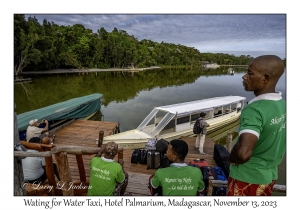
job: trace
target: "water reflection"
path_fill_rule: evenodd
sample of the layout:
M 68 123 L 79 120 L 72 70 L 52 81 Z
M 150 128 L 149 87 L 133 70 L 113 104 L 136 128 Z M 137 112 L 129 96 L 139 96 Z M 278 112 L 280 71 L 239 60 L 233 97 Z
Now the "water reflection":
M 193 84 L 198 78 L 203 77 L 226 75 L 226 67 L 212 70 L 198 69 L 163 69 L 139 72 L 134 74 L 118 72 L 105 72 L 96 74 L 92 73 L 85 75 L 70 74 L 66 75 L 32 76 L 32 83 L 14 84 L 14 100 L 17 106 L 16 111 L 18 114 L 68 100 L 72 98 L 83 96 L 98 92 L 104 95 L 103 99 L 103 103 L 106 107 L 112 102 L 125 102 L 136 97 L 142 91 L 149 91 L 158 88 L 165 88 L 175 86 L 183 86 L 187 84 Z M 239 70 L 244 71 L 245 69 Z

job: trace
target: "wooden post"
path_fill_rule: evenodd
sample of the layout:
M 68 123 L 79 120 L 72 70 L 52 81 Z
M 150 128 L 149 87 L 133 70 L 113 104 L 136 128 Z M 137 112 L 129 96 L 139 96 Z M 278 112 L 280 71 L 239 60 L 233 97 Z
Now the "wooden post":
M 123 161 L 123 151 L 125 149 L 121 146 L 119 147 L 118 148 L 118 163 L 120 159 L 121 160 L 122 159 Z
M 232 133 L 227 133 L 226 142 L 226 148 L 229 153 L 231 152 L 232 138 L 233 134 L 232 136 Z
M 103 145 L 104 131 L 100 130 L 102 131 L 99 131 L 99 136 L 98 143 L 98 147 L 101 147 L 102 143 Z
M 53 188 L 49 194 L 49 195 L 53 196 L 57 194 L 56 192 L 55 194 L 55 192 L 57 188 L 55 179 L 54 175 L 54 171 L 53 164 L 52 156 L 48 157 L 45 157 L 46 167 L 46 171 L 48 182 L 49 185 L 53 186 Z
M 71 173 L 70 175 L 70 170 L 67 158 L 67 153 L 65 152 L 61 152 L 54 155 L 57 163 L 58 170 L 60 177 L 62 183 L 65 183 L 61 186 L 57 186 L 62 189 L 63 196 L 73 196 L 74 194 L 74 190 L 71 188 L 70 190 L 69 187 L 72 182 Z
M 76 159 L 79 171 L 80 179 L 81 182 L 86 182 L 86 177 L 84 165 L 82 155 L 77 154 L 76 157 Z
M 212 180 L 214 179 L 213 176 L 210 176 L 208 181 L 209 185 L 208 189 L 207 196 L 212 196 L 213 189 L 213 185 Z
M 22 162 L 18 157 L 14 157 L 14 196 L 21 196 L 26 195 L 26 190 L 22 187 L 24 180 L 24 178 L 22 166 Z M 20 142 L 19 140 L 19 136 L 18 127 L 17 116 L 15 112 L 14 115 L 14 144 L 16 144 Z M 16 108 L 16 106 L 14 103 L 14 108 Z

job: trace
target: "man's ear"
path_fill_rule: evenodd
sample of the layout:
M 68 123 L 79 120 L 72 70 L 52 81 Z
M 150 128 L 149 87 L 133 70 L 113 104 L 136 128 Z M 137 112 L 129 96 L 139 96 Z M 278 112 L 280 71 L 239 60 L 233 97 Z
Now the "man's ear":
M 269 74 L 265 74 L 264 77 L 264 81 L 263 79 L 264 83 L 265 84 L 271 79 L 271 75 Z

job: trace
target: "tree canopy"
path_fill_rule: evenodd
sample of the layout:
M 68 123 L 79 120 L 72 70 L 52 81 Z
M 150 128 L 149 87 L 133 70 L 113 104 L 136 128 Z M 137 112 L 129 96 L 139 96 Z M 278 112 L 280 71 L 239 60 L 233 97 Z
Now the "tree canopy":
M 159 65 L 160 66 L 184 66 L 197 67 L 204 61 L 226 65 L 247 65 L 253 58 L 248 55 L 237 56 L 220 53 L 215 54 L 211 53 L 200 53 L 200 51 L 192 47 L 188 47 L 183 45 L 163 42 L 160 43 L 144 39 L 140 41 L 132 35 L 129 35 L 126 31 L 115 28 L 110 33 L 103 28 L 98 29 L 96 33 L 80 24 L 65 26 L 61 26 L 44 19 L 41 25 L 35 17 L 30 17 L 26 20 L 25 15 L 19 14 L 14 14 L 14 72 L 16 76 L 23 71 L 44 70 L 63 68 L 120 68 L 129 66 L 142 67 Z

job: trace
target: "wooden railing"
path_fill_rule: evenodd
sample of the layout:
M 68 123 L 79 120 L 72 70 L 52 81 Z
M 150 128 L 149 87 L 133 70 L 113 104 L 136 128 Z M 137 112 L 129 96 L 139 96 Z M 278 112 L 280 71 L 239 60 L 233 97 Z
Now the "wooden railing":
M 76 146 L 57 146 L 53 145 L 41 144 L 29 143 L 25 141 L 19 141 L 28 149 L 32 149 L 40 152 L 33 153 L 20 151 L 14 151 L 14 156 L 21 157 L 44 157 L 46 164 L 46 172 L 48 180 L 49 185 L 53 186 L 51 190 L 48 193 L 48 195 L 61 195 L 68 196 L 81 195 L 87 192 L 89 184 L 87 181 L 85 171 L 82 155 L 90 155 L 97 154 L 100 150 L 100 148 Z M 80 182 L 73 184 L 67 157 L 67 154 L 75 154 L 79 172 Z M 64 186 L 57 187 L 57 183 L 55 179 L 53 165 L 53 161 L 52 157 L 54 154 L 60 178 L 60 181 L 64 183 Z M 118 160 L 122 158 L 123 152 L 123 148 L 120 147 L 118 150 Z M 75 188 L 70 189 L 70 185 L 76 186 L 80 185 L 80 188 L 73 187 Z

